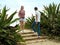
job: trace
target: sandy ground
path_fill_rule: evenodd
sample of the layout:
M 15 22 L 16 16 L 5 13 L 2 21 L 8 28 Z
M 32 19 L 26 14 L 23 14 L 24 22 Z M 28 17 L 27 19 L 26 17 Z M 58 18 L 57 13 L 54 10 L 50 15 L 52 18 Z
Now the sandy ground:
M 45 40 L 47 41 L 39 42 L 27 44 L 28 45 L 60 45 L 60 43 L 59 42 L 55 42 L 50 40 Z

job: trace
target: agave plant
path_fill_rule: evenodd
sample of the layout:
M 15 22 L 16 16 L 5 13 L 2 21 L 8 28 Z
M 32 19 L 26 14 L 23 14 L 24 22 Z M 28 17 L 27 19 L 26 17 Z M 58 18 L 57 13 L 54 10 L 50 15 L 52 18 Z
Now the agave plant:
M 18 20 L 18 18 L 17 18 L 13 20 L 12 20 L 14 16 L 17 12 L 16 11 L 12 13 L 9 17 L 6 16 L 9 16 L 5 13 L 9 10 L 6 10 L 6 5 L 3 9 L 1 14 L 0 15 L 0 45 L 17 45 L 18 40 L 19 42 L 22 41 L 22 37 L 17 33 L 15 28 L 10 26 L 10 24 L 11 24 Z
M 12 20 L 14 15 L 18 12 L 14 11 L 16 12 L 12 13 L 10 17 L 6 18 L 7 16 L 6 11 L 7 13 L 6 7 L 7 6 L 5 6 L 2 11 L 0 21 L 0 27 L 7 27 L 8 26 L 17 20 L 19 19 L 17 18 L 14 20 Z
M 44 12 L 43 13 L 45 17 L 43 18 L 42 19 L 42 24 L 49 26 L 47 27 L 48 31 L 48 33 L 55 35 L 59 34 L 58 31 L 59 33 L 59 28 L 57 27 L 60 27 L 59 23 L 60 25 L 60 9 L 59 11 L 60 7 L 60 3 L 59 5 L 57 5 L 53 3 L 53 4 L 48 5 L 50 6 L 44 6 Z
M 34 17 L 33 14 L 31 18 L 29 17 L 26 19 L 25 28 L 30 29 L 31 29 L 31 26 L 34 20 Z

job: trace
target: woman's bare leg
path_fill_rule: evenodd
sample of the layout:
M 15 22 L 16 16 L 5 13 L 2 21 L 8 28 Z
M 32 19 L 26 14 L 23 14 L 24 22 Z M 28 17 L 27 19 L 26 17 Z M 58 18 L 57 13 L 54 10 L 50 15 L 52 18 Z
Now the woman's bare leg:
M 20 30 L 24 30 L 23 29 L 22 23 L 23 24 L 21 20 L 20 23 Z
M 24 21 L 23 23 L 23 27 L 22 27 L 24 31 L 25 23 Z

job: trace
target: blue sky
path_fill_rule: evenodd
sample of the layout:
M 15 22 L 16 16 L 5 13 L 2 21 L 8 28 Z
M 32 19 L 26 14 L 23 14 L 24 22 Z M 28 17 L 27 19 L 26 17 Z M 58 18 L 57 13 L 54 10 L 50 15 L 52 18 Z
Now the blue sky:
M 44 10 L 43 9 L 43 5 L 49 5 L 49 4 L 54 2 L 55 4 L 59 4 L 60 2 L 60 0 L 0 0 L 0 9 L 1 9 L 6 5 L 7 8 L 11 8 L 10 9 L 8 12 L 8 14 L 10 14 L 16 10 L 17 10 L 17 13 L 19 10 L 21 5 L 23 5 L 25 9 L 26 14 L 26 18 L 32 16 L 31 14 L 35 13 L 34 12 L 34 8 L 35 6 L 39 8 L 40 11 Z M 14 16 L 14 18 L 18 18 L 18 13 Z
M 10 11 L 8 13 L 14 12 L 15 10 L 19 11 L 21 5 L 24 5 L 26 13 L 26 17 L 31 16 L 32 12 L 33 13 L 35 5 L 36 6 L 40 9 L 39 10 L 43 11 L 41 10 L 43 10 L 43 5 L 49 5 L 49 4 L 54 2 L 55 4 L 59 4 L 60 2 L 59 0 L 0 0 L 0 9 L 4 7 L 6 4 L 7 8 L 10 8 Z M 18 17 L 17 14 L 16 16 Z

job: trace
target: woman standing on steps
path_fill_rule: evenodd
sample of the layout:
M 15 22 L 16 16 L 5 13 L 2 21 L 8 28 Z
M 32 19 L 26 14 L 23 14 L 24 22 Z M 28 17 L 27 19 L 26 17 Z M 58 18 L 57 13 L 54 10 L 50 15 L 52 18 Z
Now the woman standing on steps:
M 20 8 L 18 15 L 20 19 L 20 30 L 24 31 L 22 30 L 24 30 L 25 18 L 25 13 L 24 6 L 21 6 L 21 10 Z

